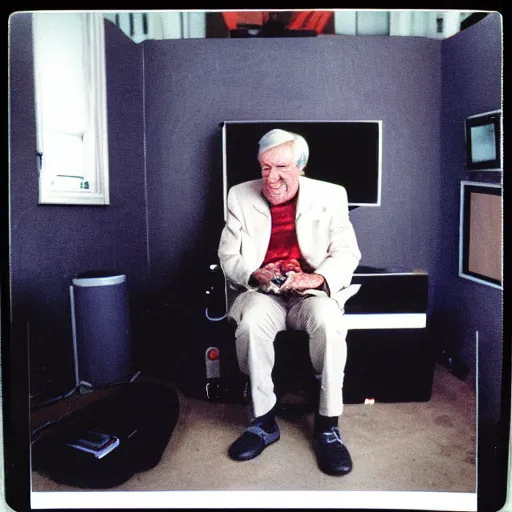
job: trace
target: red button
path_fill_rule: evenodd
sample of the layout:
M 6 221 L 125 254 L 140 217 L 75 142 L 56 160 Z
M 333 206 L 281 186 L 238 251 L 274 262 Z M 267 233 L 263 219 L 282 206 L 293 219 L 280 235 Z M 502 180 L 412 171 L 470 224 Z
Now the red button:
M 213 360 L 214 360 L 218 359 L 220 354 L 218 349 L 217 348 L 213 348 L 209 350 L 207 354 L 208 359 Z

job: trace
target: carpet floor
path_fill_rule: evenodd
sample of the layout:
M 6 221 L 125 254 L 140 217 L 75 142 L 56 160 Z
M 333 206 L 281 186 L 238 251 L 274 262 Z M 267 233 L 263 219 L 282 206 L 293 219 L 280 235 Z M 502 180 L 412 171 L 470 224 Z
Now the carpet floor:
M 266 449 L 258 458 L 245 462 L 234 462 L 227 456 L 227 448 L 244 429 L 250 418 L 249 406 L 192 399 L 179 392 L 181 412 L 177 425 L 159 464 L 151 470 L 136 475 L 113 491 L 280 490 L 422 491 L 474 493 L 476 483 L 476 429 L 475 425 L 476 407 L 475 394 L 468 384 L 456 378 L 439 364 L 435 371 L 431 401 L 426 402 L 358 404 L 346 405 L 340 421 L 342 436 L 352 455 L 354 465 L 352 473 L 342 477 L 333 477 L 323 474 L 317 467 L 311 444 L 313 413 L 290 419 L 278 418 L 282 439 Z M 32 414 L 32 427 L 82 406 L 86 402 L 95 399 L 90 394 L 69 398 L 63 403 L 52 404 Z M 68 491 L 74 488 L 54 482 L 45 476 L 34 471 L 32 475 L 32 491 Z

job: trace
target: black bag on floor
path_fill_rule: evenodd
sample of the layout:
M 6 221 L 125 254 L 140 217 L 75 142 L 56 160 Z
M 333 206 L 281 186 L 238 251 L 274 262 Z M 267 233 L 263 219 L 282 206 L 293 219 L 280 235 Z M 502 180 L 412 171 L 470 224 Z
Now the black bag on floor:
M 146 383 L 132 383 L 121 388 L 109 396 L 73 413 L 58 422 L 36 440 L 32 446 L 32 468 L 56 482 L 80 488 L 99 489 L 111 488 L 120 485 L 137 473 L 151 469 L 158 464 L 167 445 L 178 420 L 179 412 L 179 398 L 173 389 L 165 386 Z M 110 441 L 103 442 L 101 437 L 109 437 Z

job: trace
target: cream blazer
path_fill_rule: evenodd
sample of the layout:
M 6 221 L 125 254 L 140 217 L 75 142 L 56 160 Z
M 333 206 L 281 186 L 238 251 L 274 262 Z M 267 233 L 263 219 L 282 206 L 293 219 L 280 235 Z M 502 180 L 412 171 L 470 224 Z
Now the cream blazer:
M 349 219 L 347 194 L 345 189 L 341 186 L 302 176 L 299 179 L 299 188 L 296 212 L 296 233 L 302 256 L 313 269 L 324 277 L 328 286 L 328 294 L 338 301 L 339 292 L 350 285 L 353 273 L 362 257 L 360 252 L 353 227 Z M 228 192 L 226 222 L 222 232 L 218 252 L 221 267 L 227 282 L 234 291 L 257 290 L 250 286 L 248 281 L 252 273 L 262 265 L 269 243 L 271 234 L 271 215 L 269 207 L 262 193 L 262 178 L 233 186 Z M 314 289 L 313 294 L 325 294 Z

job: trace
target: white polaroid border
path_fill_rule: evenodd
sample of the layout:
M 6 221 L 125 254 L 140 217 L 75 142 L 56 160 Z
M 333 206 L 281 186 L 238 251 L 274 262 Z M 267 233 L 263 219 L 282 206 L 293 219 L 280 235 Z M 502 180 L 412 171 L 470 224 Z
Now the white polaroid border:
M 225 509 L 241 509 L 243 504 L 250 504 L 250 508 L 264 508 L 331 509 L 400 510 L 457 511 L 472 512 L 477 510 L 477 493 L 439 492 L 340 491 L 163 491 L 129 492 L 60 492 L 34 492 L 31 496 L 31 509 L 109 509 L 114 508 L 127 509 L 181 509 L 202 508 Z

